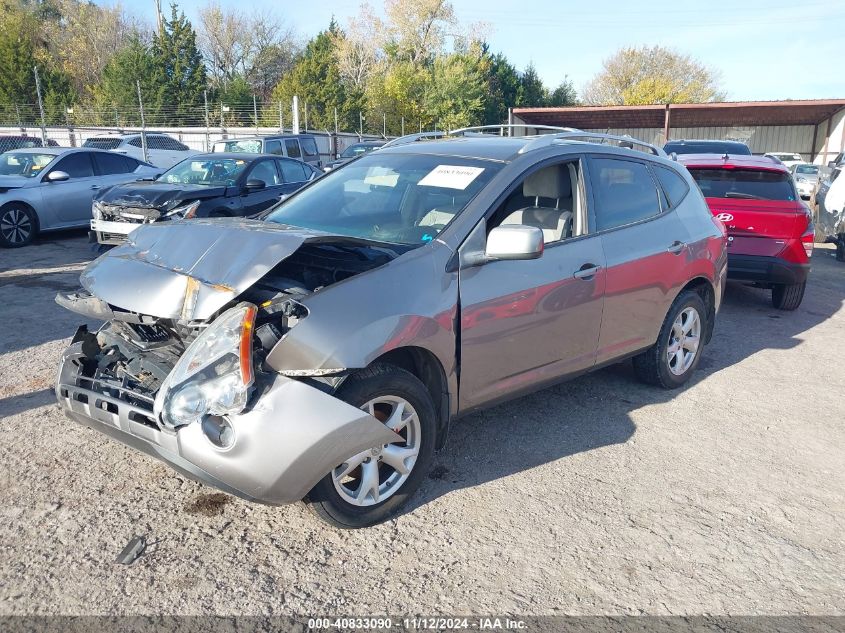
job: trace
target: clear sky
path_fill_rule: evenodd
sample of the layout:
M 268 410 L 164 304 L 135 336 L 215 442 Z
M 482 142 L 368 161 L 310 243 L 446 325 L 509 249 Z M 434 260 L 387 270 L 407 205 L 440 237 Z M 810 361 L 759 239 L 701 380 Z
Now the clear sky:
M 845 42 L 845 0 L 708 0 L 704 2 L 684 2 L 680 0 L 599 0 L 585 1 L 525 0 L 451 0 L 461 24 L 485 22 L 492 51 L 503 51 L 520 70 L 532 61 L 545 83 L 553 88 L 568 75 L 578 90 L 601 69 L 601 62 L 622 46 L 659 44 L 675 48 L 720 71 L 728 100 L 759 100 L 845 97 L 845 73 L 842 53 Z M 360 0 L 218 0 L 224 6 L 248 10 L 252 7 L 277 13 L 305 40 L 327 26 L 333 15 L 342 24 L 359 9 Z M 154 0 L 132 0 L 123 4 L 138 16 L 153 21 Z M 182 0 L 178 3 L 192 21 L 206 0 Z M 382 0 L 371 0 L 370 4 L 380 11 Z M 114 0 L 97 0 L 104 4 L 114 4 Z

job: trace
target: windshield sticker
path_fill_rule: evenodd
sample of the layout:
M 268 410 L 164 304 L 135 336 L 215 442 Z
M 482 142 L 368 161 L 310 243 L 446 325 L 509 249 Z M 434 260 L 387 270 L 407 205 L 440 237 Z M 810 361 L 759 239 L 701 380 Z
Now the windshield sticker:
M 389 187 L 395 187 L 398 181 L 399 174 L 387 168 L 379 167 L 373 167 L 369 169 L 367 174 L 364 179 L 364 184 Z
M 428 186 L 464 190 L 484 171 L 484 168 L 463 166 L 445 165 L 439 165 L 418 182 L 418 186 Z

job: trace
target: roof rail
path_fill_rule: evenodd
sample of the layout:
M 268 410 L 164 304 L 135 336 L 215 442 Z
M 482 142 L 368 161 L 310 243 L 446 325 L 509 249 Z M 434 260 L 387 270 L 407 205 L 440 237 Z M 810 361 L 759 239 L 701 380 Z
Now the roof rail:
M 573 131 L 561 132 L 563 133 L 541 135 L 524 146 L 519 152 L 520 154 L 547 146 L 559 140 L 577 140 L 580 138 L 600 140 L 603 143 L 607 141 L 612 141 L 622 146 L 629 145 L 632 150 L 635 145 L 646 148 L 650 152 L 659 157 L 668 157 L 663 149 L 641 140 L 628 136 L 620 136 L 593 132 Z
M 441 138 L 447 135 L 447 132 L 441 131 L 429 131 L 411 134 L 398 137 L 389 141 L 382 146 L 382 148 L 391 147 L 408 144 L 423 140 L 429 140 Z
M 521 137 L 532 136 L 540 136 L 537 134 L 513 134 L 512 132 L 519 128 L 525 129 L 528 128 L 535 130 L 545 130 L 563 132 L 575 132 L 580 130 L 575 128 L 522 123 L 518 124 L 499 124 L 472 126 L 448 131 L 449 136 L 470 135 L 479 135 L 484 134 L 488 135 L 495 130 L 499 131 L 499 136 L 505 136 L 505 130 L 507 130 L 507 136 L 517 136 Z

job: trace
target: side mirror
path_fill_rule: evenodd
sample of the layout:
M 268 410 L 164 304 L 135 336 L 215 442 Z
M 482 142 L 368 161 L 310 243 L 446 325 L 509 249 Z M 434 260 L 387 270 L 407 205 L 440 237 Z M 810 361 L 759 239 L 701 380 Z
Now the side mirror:
M 266 187 L 266 183 L 262 180 L 258 179 L 249 179 L 246 183 L 245 187 L 247 191 L 258 191 L 263 189 Z
M 827 166 L 831 168 L 835 168 L 836 166 L 836 162 L 834 161 L 829 161 L 827 165 Z
M 528 260 L 540 258 L 544 249 L 544 238 L 542 230 L 536 227 L 521 225 L 498 226 L 491 230 L 487 238 L 485 256 L 488 261 L 495 260 Z
M 47 174 L 46 178 L 45 178 L 47 182 L 61 182 L 69 180 L 70 178 L 69 174 L 66 172 L 58 170 L 54 170 Z

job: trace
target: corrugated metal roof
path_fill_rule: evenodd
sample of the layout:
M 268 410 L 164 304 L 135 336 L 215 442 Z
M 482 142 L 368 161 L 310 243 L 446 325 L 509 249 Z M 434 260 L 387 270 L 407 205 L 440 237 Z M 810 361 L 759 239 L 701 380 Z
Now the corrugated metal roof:
M 581 106 L 550 108 L 514 108 L 513 113 L 527 123 L 585 128 L 663 128 L 667 108 L 669 108 L 671 127 L 708 127 L 743 125 L 748 126 L 769 125 L 816 125 L 826 120 L 845 107 L 845 99 L 824 99 L 817 100 L 753 101 L 658 105 L 620 106 Z

